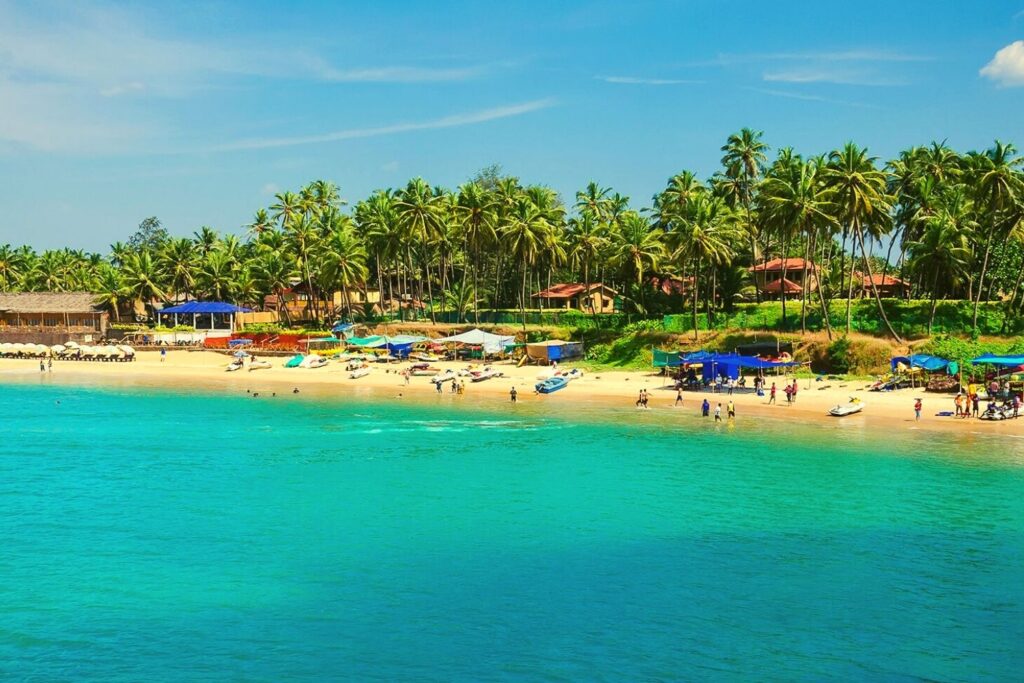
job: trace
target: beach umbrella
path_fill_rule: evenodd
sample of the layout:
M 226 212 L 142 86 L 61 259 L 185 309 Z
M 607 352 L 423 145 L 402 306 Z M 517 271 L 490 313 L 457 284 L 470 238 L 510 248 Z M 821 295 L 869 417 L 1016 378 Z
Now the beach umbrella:
M 80 347 L 80 346 L 77 342 L 73 341 L 67 341 L 64 346 L 69 349 L 75 349 Z
M 236 358 L 243 358 L 249 356 L 249 353 L 243 350 L 239 350 L 234 352 L 233 355 Z
M 57 344 L 50 347 L 51 352 L 55 355 L 59 355 L 65 352 L 65 346 Z

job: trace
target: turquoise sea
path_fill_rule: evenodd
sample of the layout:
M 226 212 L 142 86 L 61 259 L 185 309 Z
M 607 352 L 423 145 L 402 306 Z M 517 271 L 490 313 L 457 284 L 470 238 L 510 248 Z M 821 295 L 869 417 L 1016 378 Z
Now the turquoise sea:
M 898 680 L 1020 681 L 1024 665 L 1024 440 L 913 431 L 872 435 L 838 422 L 816 427 L 761 419 L 718 428 L 687 411 L 586 408 L 568 418 L 565 399 L 483 407 L 446 395 L 433 402 L 231 394 L 0 384 L 0 679 L 15 681 L 351 681 Z

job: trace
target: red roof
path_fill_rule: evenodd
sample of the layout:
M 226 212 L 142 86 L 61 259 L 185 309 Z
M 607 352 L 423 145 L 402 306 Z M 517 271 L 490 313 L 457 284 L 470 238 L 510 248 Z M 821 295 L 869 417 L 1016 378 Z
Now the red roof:
M 888 275 L 878 274 L 874 274 L 871 276 L 861 274 L 863 285 L 869 288 L 873 281 L 875 286 L 907 286 L 909 283 L 899 278 Z
M 667 295 L 679 295 L 691 292 L 694 279 L 691 275 L 690 277 L 682 278 L 683 279 L 670 277 L 660 278 L 655 277 L 650 280 L 652 286 Z
M 558 283 L 545 290 L 532 294 L 532 298 L 566 299 L 575 297 L 582 293 L 587 289 L 586 285 L 577 283 Z M 605 289 L 613 293 L 610 289 L 599 283 L 592 283 L 590 286 L 590 292 L 598 288 Z
M 791 271 L 803 271 L 805 263 L 804 258 L 791 258 L 785 259 L 777 258 L 766 262 L 752 266 L 749 271 L 756 272 L 775 272 L 784 270 Z M 818 267 L 811 261 L 806 261 L 808 270 L 815 271 Z
M 803 290 L 801 286 L 787 279 L 779 279 L 779 280 L 768 282 L 761 289 L 762 291 L 768 293 L 777 293 L 783 290 L 783 285 L 787 294 L 797 294 L 802 293 Z

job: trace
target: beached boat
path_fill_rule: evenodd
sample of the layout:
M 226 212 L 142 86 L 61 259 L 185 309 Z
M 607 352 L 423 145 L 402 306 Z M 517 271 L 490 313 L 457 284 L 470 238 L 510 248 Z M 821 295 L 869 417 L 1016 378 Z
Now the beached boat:
M 268 369 L 272 367 L 272 365 L 269 361 L 259 360 L 251 360 L 248 364 L 248 370 L 251 371 L 262 369 Z
M 845 404 L 839 404 L 829 410 L 828 414 L 835 417 L 841 417 L 859 413 L 865 408 L 865 404 L 860 399 L 855 397 L 851 397 L 849 402 Z
M 371 372 L 371 368 L 367 367 L 361 367 L 354 370 L 349 373 L 349 379 L 357 379 L 369 375 Z
M 471 374 L 471 382 L 479 382 L 488 380 L 492 378 L 502 376 L 501 372 L 488 367 L 480 371 Z
M 431 381 L 436 384 L 440 384 L 446 382 L 455 380 L 458 375 L 454 370 L 448 369 L 432 378 Z
M 984 412 L 979 415 L 979 418 L 983 420 L 996 421 L 1013 418 L 1013 411 L 1012 406 L 1006 404 L 999 406 L 994 403 L 990 403 Z
M 564 388 L 568 385 L 569 380 L 562 376 L 554 376 L 537 383 L 535 386 L 535 390 L 539 393 L 546 394 L 553 393 Z
M 242 359 L 239 358 L 229 363 L 225 369 L 228 372 L 232 372 L 240 370 L 243 368 L 243 364 Z
M 411 367 L 410 372 L 411 376 L 437 376 L 441 371 L 441 369 L 436 367 L 431 366 L 426 362 L 413 364 Z
M 324 358 L 316 354 L 310 354 L 305 357 L 299 367 L 313 369 L 323 367 L 329 362 Z
M 581 369 L 575 368 L 570 371 L 562 373 L 560 376 L 565 378 L 566 380 L 570 380 L 578 379 L 582 377 L 584 373 Z
M 422 352 L 410 354 L 410 358 L 416 360 L 426 362 L 435 362 L 441 360 L 441 358 L 434 354 Z
M 284 363 L 284 368 L 299 368 L 305 357 L 303 354 L 297 354 Z

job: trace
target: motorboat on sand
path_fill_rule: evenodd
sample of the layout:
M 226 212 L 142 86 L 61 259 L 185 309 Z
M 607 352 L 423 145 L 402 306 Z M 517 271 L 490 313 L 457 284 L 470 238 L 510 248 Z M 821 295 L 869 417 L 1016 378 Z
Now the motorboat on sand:
M 859 413 L 867 406 L 857 397 L 851 397 L 848 403 L 844 404 L 839 404 L 835 406 L 828 411 L 828 414 L 835 417 L 842 417 L 854 414 Z

